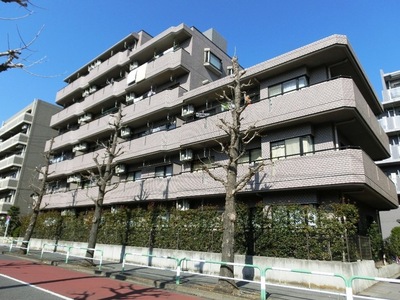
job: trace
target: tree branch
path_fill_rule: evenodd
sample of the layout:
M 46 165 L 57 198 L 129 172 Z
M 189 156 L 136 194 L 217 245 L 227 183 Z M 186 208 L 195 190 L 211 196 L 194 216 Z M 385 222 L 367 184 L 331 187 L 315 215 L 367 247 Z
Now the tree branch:
M 29 2 L 30 4 L 29 0 L 0 0 L 1 1 L 5 3 L 16 3 L 21 6 L 23 7 L 27 7 L 28 5 Z
M 240 178 L 238 180 L 236 186 L 234 190 L 234 193 L 236 193 L 242 190 L 250 180 L 255 174 L 262 170 L 265 165 L 265 163 L 263 162 L 257 162 L 257 166 L 253 167 L 249 167 L 249 171 L 244 175 Z

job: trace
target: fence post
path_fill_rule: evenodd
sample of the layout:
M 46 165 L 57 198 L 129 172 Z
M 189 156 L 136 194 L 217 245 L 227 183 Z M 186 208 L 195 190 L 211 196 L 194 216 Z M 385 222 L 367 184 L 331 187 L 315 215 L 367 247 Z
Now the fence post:
M 261 294 L 261 300 L 266 300 L 266 272 L 268 268 L 264 268 L 264 269 L 259 268 L 260 272 L 260 282 L 261 288 L 260 286 Z
M 70 256 L 70 249 L 73 247 L 71 246 L 69 247 L 68 248 L 66 256 L 65 263 L 68 264 L 69 254 Z
M 345 278 L 346 292 L 346 300 L 353 300 L 352 282 L 352 279 Z
M 186 258 L 178 259 L 177 257 L 177 267 L 176 280 L 176 284 L 179 285 L 180 283 L 180 282 L 181 266 L 182 262 L 186 260 Z

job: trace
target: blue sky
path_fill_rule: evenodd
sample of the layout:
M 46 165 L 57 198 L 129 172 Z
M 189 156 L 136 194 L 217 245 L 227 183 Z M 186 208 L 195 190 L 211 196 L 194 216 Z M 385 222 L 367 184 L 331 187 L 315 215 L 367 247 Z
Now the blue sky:
M 248 67 L 274 57 L 335 33 L 347 35 L 354 50 L 377 94 L 381 98 L 380 68 L 389 73 L 400 69 L 399 51 L 400 47 L 400 20 L 399 16 L 400 0 L 275 0 L 155 0 L 149 1 L 127 0 L 30 0 L 33 13 L 28 17 L 17 20 L 4 20 L 25 15 L 28 11 L 14 4 L 0 3 L 0 51 L 21 46 L 21 38 L 26 42 L 30 41 L 44 25 L 44 28 L 37 40 L 23 56 L 27 60 L 26 65 L 39 61 L 43 61 L 29 68 L 30 72 L 38 75 L 32 75 L 17 69 L 0 73 L 0 94 L 2 106 L 0 110 L 0 122 L 4 121 L 25 107 L 36 98 L 55 104 L 55 93 L 65 86 L 64 78 L 131 32 L 143 30 L 154 36 L 171 26 L 175 26 L 181 23 L 197 27 L 201 32 L 213 27 L 225 37 L 228 43 L 228 54 L 233 55 L 235 51 L 242 66 Z

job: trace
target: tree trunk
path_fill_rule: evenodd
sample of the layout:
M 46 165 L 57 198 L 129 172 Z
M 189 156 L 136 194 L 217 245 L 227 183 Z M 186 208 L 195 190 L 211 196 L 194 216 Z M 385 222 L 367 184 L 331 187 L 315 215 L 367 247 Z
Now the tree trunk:
M 234 101 L 235 109 L 232 110 L 232 126 L 230 129 L 229 156 L 225 187 L 226 194 L 225 199 L 225 208 L 223 216 L 223 232 L 222 251 L 221 256 L 222 262 L 229 262 L 234 263 L 235 230 L 236 214 L 236 196 L 237 178 L 238 174 L 237 167 L 238 166 L 237 159 L 239 155 L 240 137 L 240 113 L 238 113 L 238 109 L 240 109 L 240 94 L 241 96 L 239 77 L 237 77 L 237 81 L 235 87 L 235 97 Z M 218 288 L 232 293 L 237 288 L 235 280 L 223 279 L 219 280 Z M 234 265 L 227 265 L 229 264 L 220 266 L 220 276 L 234 278 Z
M 85 256 L 88 258 L 93 259 L 94 256 L 94 250 L 96 246 L 99 227 L 100 227 L 102 213 L 103 207 L 104 192 L 100 189 L 99 192 L 98 197 L 95 203 L 95 208 L 94 215 L 93 215 L 91 228 L 88 241 L 88 249 Z
M 231 191 L 227 191 L 225 199 L 225 210 L 223 216 L 223 232 L 222 249 L 221 258 L 222 262 L 234 262 L 234 242 L 235 226 L 236 216 L 235 197 Z M 224 279 L 219 279 L 219 287 L 228 292 L 232 292 L 233 290 L 237 288 L 234 280 Z M 225 265 L 221 265 L 220 270 L 220 276 L 224 277 L 233 278 L 234 276 L 234 266 L 227 264 Z
M 39 174 L 42 174 L 43 178 L 41 179 L 41 183 L 39 187 L 31 185 L 37 198 L 34 203 L 33 208 L 33 212 L 31 216 L 29 224 L 25 232 L 22 244 L 22 248 L 20 250 L 20 254 L 26 254 L 28 245 L 33 233 L 40 210 L 41 203 L 44 195 L 46 191 L 47 181 L 46 183 L 49 172 L 49 168 L 52 149 L 54 141 L 54 137 L 50 140 L 50 144 L 49 151 L 45 155 L 46 163 L 43 171 L 38 169 L 37 170 Z
M 40 211 L 35 209 L 32 214 L 30 220 L 29 224 L 26 230 L 23 238 L 22 247 L 21 247 L 19 252 L 22 254 L 26 254 L 28 245 L 33 233 L 39 213 L 39 212 Z

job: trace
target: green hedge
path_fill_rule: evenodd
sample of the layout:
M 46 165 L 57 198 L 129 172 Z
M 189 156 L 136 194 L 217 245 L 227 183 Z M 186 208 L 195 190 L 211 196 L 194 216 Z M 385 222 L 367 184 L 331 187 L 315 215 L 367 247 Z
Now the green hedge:
M 288 257 L 321 260 L 355 260 L 359 258 L 358 247 L 352 243 L 352 237 L 357 233 L 358 213 L 356 206 L 349 204 L 333 204 L 316 207 L 305 205 L 272 205 L 267 208 L 261 204 L 254 208 L 248 208 L 244 203 L 238 203 L 235 244 L 235 253 L 254 255 L 278 257 Z M 221 252 L 222 226 L 221 211 L 212 206 L 182 211 L 151 203 L 146 209 L 142 207 L 120 207 L 116 209 L 104 211 L 97 242 L 105 244 L 116 244 L 152 248 L 160 248 L 215 252 Z M 93 212 L 89 211 L 75 215 L 61 216 L 59 212 L 53 211 L 40 213 L 33 237 L 37 238 L 76 241 L 87 242 Z M 22 221 L 22 230 L 26 229 L 28 215 Z

